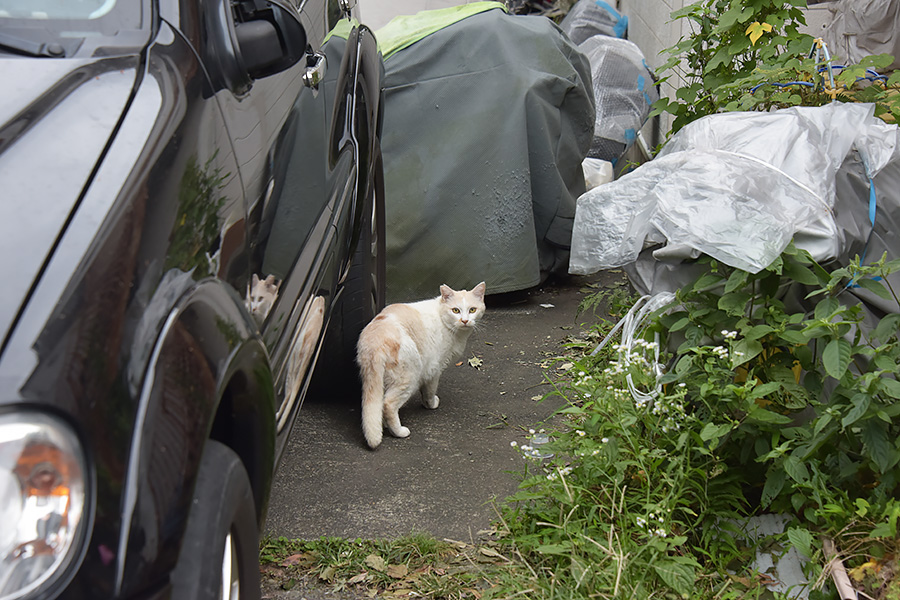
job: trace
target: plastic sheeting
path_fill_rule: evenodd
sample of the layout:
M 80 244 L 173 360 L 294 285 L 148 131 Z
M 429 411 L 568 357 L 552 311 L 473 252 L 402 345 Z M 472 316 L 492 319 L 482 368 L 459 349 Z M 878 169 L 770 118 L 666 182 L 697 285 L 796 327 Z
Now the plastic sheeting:
M 826 106 L 793 108 L 767 113 L 727 113 L 708 116 L 685 127 L 674 136 L 656 158 L 614 182 L 589 191 L 578 199 L 569 272 L 581 275 L 633 263 L 640 256 L 667 264 L 693 258 L 703 253 L 732 266 L 755 273 L 770 264 L 792 239 L 822 263 L 841 257 L 845 241 L 842 229 L 835 221 L 835 175 L 854 147 L 873 177 L 894 157 L 898 146 L 898 129 L 874 117 L 874 105 L 833 103 Z M 655 276 L 657 265 L 644 265 L 644 277 Z M 645 281 L 644 290 L 654 289 L 652 281 Z
M 586 58 L 552 21 L 544 17 L 509 15 L 491 2 L 485 10 L 457 21 L 459 8 L 431 11 L 389 23 L 375 34 L 400 49 L 385 58 L 383 151 L 386 195 L 388 300 L 433 296 L 441 283 L 463 288 L 485 280 L 491 294 L 537 286 L 549 273 L 566 271 L 576 199 L 586 189 L 581 164 L 590 146 L 594 115 L 590 68 Z M 408 45 L 398 41 L 397 26 L 417 32 L 416 19 L 434 23 L 435 12 L 445 16 L 450 24 L 442 28 L 429 27 L 429 33 Z
M 887 68 L 891 70 L 900 69 L 900 11 L 900 0 L 841 0 L 828 7 L 832 14 L 831 22 L 827 26 L 823 37 L 833 56 L 850 63 L 857 63 L 867 55 L 889 54 L 895 57 L 894 62 Z
M 602 0 L 579 0 L 569 11 L 560 23 L 561 28 L 574 43 L 579 44 L 591 37 L 601 35 L 622 38 L 627 37 L 628 18 L 620 13 L 608 3 Z
M 596 106 L 593 138 L 588 155 L 593 158 L 597 158 L 615 163 L 636 140 L 637 133 L 647 120 L 652 105 L 659 97 L 652 74 L 639 47 L 630 41 L 598 34 L 582 42 L 578 47 L 587 57 L 591 65 L 592 83 Z

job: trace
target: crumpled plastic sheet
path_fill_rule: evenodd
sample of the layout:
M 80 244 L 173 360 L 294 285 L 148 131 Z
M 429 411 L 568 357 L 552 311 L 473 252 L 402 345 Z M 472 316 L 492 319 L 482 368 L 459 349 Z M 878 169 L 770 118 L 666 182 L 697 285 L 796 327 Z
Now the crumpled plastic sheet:
M 766 113 L 747 112 L 715 114 L 691 123 L 674 135 L 656 158 L 617 180 L 584 193 L 577 201 L 569 273 L 587 274 L 632 263 L 643 249 L 656 247 L 660 253 L 691 258 L 702 252 L 728 265 L 755 273 L 772 263 L 792 239 L 820 261 L 836 258 L 842 246 L 842 234 L 834 219 L 834 176 L 853 148 L 859 153 L 871 178 L 891 160 L 898 148 L 898 129 L 874 117 L 874 104 L 833 103 L 822 107 L 797 107 Z

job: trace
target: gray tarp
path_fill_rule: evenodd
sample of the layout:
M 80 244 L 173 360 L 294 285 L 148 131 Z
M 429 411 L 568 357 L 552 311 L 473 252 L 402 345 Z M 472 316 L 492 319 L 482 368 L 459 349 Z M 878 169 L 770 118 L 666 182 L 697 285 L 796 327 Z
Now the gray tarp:
M 828 5 L 832 18 L 825 31 L 823 37 L 834 57 L 846 63 L 858 63 L 867 55 L 890 54 L 896 59 L 889 67 L 890 71 L 900 67 L 900 0 L 841 0 Z
M 523 289 L 539 284 L 549 272 L 566 272 L 576 198 L 585 190 L 581 163 L 591 143 L 594 117 L 590 64 L 553 22 L 543 17 L 509 15 L 492 2 L 488 10 L 461 19 L 385 56 L 384 129 L 382 141 L 386 186 L 388 300 L 393 301 L 434 295 L 442 282 L 458 289 L 486 281 L 489 294 Z M 375 34 L 380 41 L 397 38 L 394 20 Z M 403 18 L 402 26 L 414 31 L 416 16 Z M 433 23 L 435 10 L 420 18 Z

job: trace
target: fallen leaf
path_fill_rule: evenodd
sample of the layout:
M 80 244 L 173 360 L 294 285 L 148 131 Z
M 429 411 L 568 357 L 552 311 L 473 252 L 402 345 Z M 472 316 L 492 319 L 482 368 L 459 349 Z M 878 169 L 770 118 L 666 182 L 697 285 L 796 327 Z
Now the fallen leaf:
M 282 561 L 281 566 L 294 566 L 314 562 L 313 558 L 310 554 L 306 553 L 298 553 L 287 557 Z
M 562 364 L 559 368 L 559 370 L 563 370 L 566 371 L 571 369 L 574 365 L 573 363 L 569 362 Z
M 289 591 L 295 586 L 297 582 L 295 579 L 291 578 L 281 584 L 281 589 L 286 590 L 284 591 Z
M 540 304 L 541 307 L 547 309 L 551 308 L 555 308 L 555 305 L 554 305 L 550 303 L 543 303 L 545 304 Z
M 332 566 L 327 566 L 319 575 L 319 579 L 323 581 L 329 582 L 333 581 L 335 575 L 336 569 Z
M 489 557 L 496 558 L 500 558 L 505 560 L 504 556 L 495 550 L 489 547 L 484 546 L 479 548 L 479 552 L 484 555 Z
M 482 365 L 483 367 L 483 360 L 477 357 L 478 356 L 474 356 L 468 360 L 468 364 L 474 368 L 479 369 Z
M 384 572 L 386 568 L 386 564 L 383 558 L 377 555 L 371 554 L 366 557 L 365 562 L 366 565 L 380 572 Z
M 406 577 L 409 572 L 407 564 L 398 564 L 396 565 L 392 564 L 388 565 L 386 571 L 389 576 L 395 579 L 402 579 Z
M 460 361 L 456 363 L 455 366 L 459 367 L 460 366 L 463 364 L 463 361 Z
M 349 579 L 347 583 L 352 585 L 362 583 L 368 580 L 369 575 L 367 571 L 364 571 Z

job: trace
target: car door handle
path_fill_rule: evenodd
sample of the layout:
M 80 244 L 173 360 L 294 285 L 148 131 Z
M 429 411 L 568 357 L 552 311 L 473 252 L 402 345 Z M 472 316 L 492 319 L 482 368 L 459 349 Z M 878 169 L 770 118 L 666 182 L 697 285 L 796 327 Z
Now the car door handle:
M 320 52 L 307 55 L 307 65 L 302 77 L 304 85 L 310 88 L 317 89 L 326 72 L 326 59 L 324 54 Z

